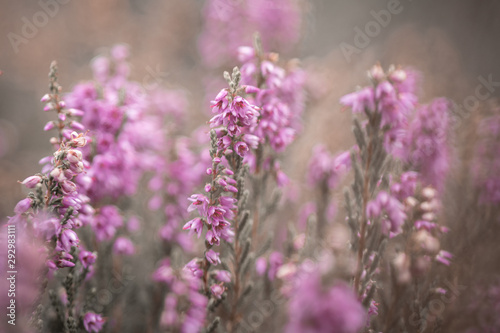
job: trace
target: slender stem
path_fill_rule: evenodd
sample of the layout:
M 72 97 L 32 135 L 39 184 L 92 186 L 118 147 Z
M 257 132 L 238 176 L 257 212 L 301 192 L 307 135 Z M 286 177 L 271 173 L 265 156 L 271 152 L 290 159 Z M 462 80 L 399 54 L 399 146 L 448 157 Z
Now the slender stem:
M 363 192 L 363 197 L 362 214 L 360 236 L 358 251 L 357 256 L 357 269 L 354 281 L 354 289 L 360 296 L 363 292 L 359 290 L 360 280 L 363 268 L 363 253 L 365 248 L 366 232 L 367 221 L 366 210 L 367 205 L 369 198 L 369 171 L 371 163 L 373 151 L 373 134 L 372 134 L 368 145 L 367 152 L 368 154 L 366 162 L 364 171 Z M 368 126 L 371 126 L 371 121 L 370 123 Z
M 234 252 L 235 250 L 234 277 L 234 288 L 232 304 L 232 309 L 230 317 L 230 321 L 231 325 L 230 331 L 234 333 L 238 317 L 238 311 L 237 307 L 240 293 L 241 286 L 240 275 L 240 267 L 241 249 L 239 239 L 240 235 L 239 224 L 239 210 L 236 210 L 235 216 L 233 220 L 234 224 L 235 235 Z M 240 170 L 239 169 L 241 166 L 241 159 L 233 154 L 233 158 L 231 160 L 232 167 L 236 175 L 238 175 Z M 233 195 L 238 199 L 243 188 L 238 188 L 238 192 Z

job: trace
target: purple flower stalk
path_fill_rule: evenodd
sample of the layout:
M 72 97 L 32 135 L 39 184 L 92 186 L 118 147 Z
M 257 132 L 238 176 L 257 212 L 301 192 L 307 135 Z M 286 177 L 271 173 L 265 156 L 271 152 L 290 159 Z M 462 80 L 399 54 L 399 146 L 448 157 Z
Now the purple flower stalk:
M 188 200 L 192 202 L 187 211 L 198 211 L 199 216 L 186 223 L 183 229 L 187 230 L 200 236 L 206 226 L 205 240 L 206 246 L 205 259 L 201 260 L 201 265 L 196 261 L 186 265 L 187 269 L 197 276 L 201 273 L 205 293 L 211 293 L 212 297 L 220 299 L 225 290 L 222 282 L 209 284 L 209 277 L 208 272 L 211 266 L 220 263 L 219 253 L 215 252 L 211 247 L 220 245 L 221 240 L 228 242 L 233 242 L 234 234 L 230 221 L 236 218 L 238 213 L 236 204 L 239 193 L 237 178 L 242 167 L 243 157 L 248 151 L 248 147 L 244 141 L 244 136 L 257 125 L 260 110 L 238 94 L 244 91 L 239 87 L 240 77 L 239 69 L 235 68 L 231 77 L 226 71 L 225 76 L 231 88 L 222 90 L 211 103 L 212 110 L 215 114 L 210 121 L 212 129 L 211 133 L 212 147 L 210 154 L 212 158 L 212 165 L 206 172 L 211 178 L 211 183 L 204 187 L 207 194 L 193 194 Z M 226 276 L 223 280 L 227 280 Z

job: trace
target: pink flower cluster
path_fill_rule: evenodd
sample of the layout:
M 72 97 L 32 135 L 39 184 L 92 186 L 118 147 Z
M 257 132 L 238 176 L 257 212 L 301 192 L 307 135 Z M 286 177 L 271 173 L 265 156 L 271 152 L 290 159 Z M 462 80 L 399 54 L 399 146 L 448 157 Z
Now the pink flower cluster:
M 310 186 L 315 186 L 326 181 L 328 187 L 332 189 L 337 186 L 342 176 L 350 170 L 351 166 L 351 157 L 349 151 L 341 152 L 334 156 L 331 155 L 327 150 L 325 146 L 320 144 L 314 147 L 312 156 L 309 162 L 308 171 L 308 182 Z
M 450 156 L 448 141 L 449 135 L 448 131 L 449 123 L 449 118 L 448 114 L 450 107 L 449 103 L 444 97 L 433 101 L 428 105 L 423 105 L 417 108 L 414 117 L 410 121 L 405 139 L 403 160 L 410 165 L 412 169 L 419 172 L 421 181 L 426 185 L 431 185 L 440 190 L 443 188 L 445 177 L 449 168 L 449 154 Z
M 266 48 L 272 48 L 281 52 L 290 50 L 299 40 L 302 21 L 300 10 L 300 4 L 298 0 L 277 0 L 273 1 L 263 0 L 245 0 L 241 1 L 225 0 L 211 0 L 206 3 L 204 11 L 205 25 L 199 40 L 199 48 L 206 66 L 215 67 L 236 60 L 236 51 L 239 46 L 251 44 L 254 32 L 260 32 L 263 36 L 263 43 Z
M 82 188 L 75 183 L 75 178 L 84 172 L 86 162 L 80 149 L 88 143 L 84 134 L 71 133 L 69 139 L 65 136 L 63 130 L 63 136 L 58 149 L 53 156 L 42 159 L 41 163 L 47 163 L 43 169 L 42 174 L 26 178 L 22 183 L 29 188 L 33 188 L 40 184 L 45 184 L 47 192 L 44 198 L 45 202 L 33 202 L 33 198 L 28 197 L 19 203 L 15 208 L 16 214 L 23 214 L 31 219 L 36 235 L 49 242 L 55 235 L 56 241 L 54 258 L 48 262 L 49 267 L 53 269 L 75 266 L 74 258 L 70 253 L 73 247 L 78 247 L 79 239 L 74 229 L 79 228 L 91 219 L 94 209 L 89 205 L 90 199 L 82 193 Z M 30 206 L 34 208 L 32 212 L 28 212 Z
M 236 67 L 231 78 L 226 72 L 231 89 L 222 90 L 212 102 L 212 111 L 216 114 L 210 121 L 211 127 L 216 129 L 211 130 L 212 148 L 211 152 L 212 162 L 212 167 L 207 169 L 206 173 L 211 176 L 211 182 L 205 186 L 205 191 L 209 195 L 199 194 L 193 194 L 188 200 L 192 202 L 187 211 L 198 211 L 199 216 L 186 223 L 183 228 L 200 237 L 205 227 L 207 228 L 205 237 L 208 248 L 205 252 L 205 258 L 203 265 L 205 289 L 207 286 L 207 279 L 206 274 L 210 265 L 216 265 L 220 263 L 219 254 L 210 248 L 214 245 L 220 245 L 221 239 L 232 243 L 234 235 L 230 222 L 233 218 L 237 209 L 237 200 L 235 196 L 238 192 L 235 172 L 239 165 L 249 149 L 249 145 L 254 148 L 256 143 L 252 137 L 245 133 L 251 128 L 255 126 L 259 115 L 258 108 L 237 94 L 239 90 L 238 84 L 240 79 L 239 72 Z M 215 298 L 220 298 L 224 290 L 221 284 L 212 284 L 210 290 Z M 222 195 L 225 193 L 233 195 Z
M 154 150 L 160 149 L 163 143 L 163 133 L 158 120 L 155 116 L 148 113 L 148 104 L 147 95 L 139 84 L 128 80 L 129 69 L 126 60 L 128 56 L 128 49 L 123 45 L 117 45 L 111 51 L 111 59 L 101 55 L 93 61 L 94 81 L 78 84 L 66 98 L 68 105 L 82 111 L 82 123 L 91 133 L 94 144 L 84 151 L 85 158 L 91 162 L 92 166 L 88 174 L 93 181 L 87 189 L 87 195 L 94 201 L 109 197 L 115 199 L 123 195 L 130 196 L 136 192 L 138 183 L 145 171 L 151 168 L 155 161 Z
M 161 322 L 162 326 L 170 328 L 175 328 L 183 333 L 197 332 L 201 331 L 205 324 L 206 310 L 208 303 L 207 297 L 199 293 L 199 290 L 202 286 L 202 280 L 203 272 L 198 261 L 194 259 L 183 268 L 180 272 L 176 272 L 170 263 L 170 259 L 165 259 L 154 273 L 152 278 L 156 281 L 167 285 L 171 291 L 165 299 Z M 179 311 L 179 307 L 185 309 L 187 306 L 187 311 Z M 227 278 L 223 281 L 229 282 Z
M 387 235 L 395 235 L 401 232 L 406 216 L 403 206 L 399 200 L 384 191 L 380 191 L 375 199 L 369 202 L 366 209 L 366 213 L 368 218 L 373 220 L 380 219 L 382 230 L 383 233 Z
M 331 287 L 325 287 L 322 285 L 320 272 L 315 270 L 298 273 L 296 277 L 296 288 L 292 289 L 289 307 L 289 320 L 287 325 L 285 331 L 289 333 L 357 333 L 366 323 L 366 312 L 349 286 L 339 281 Z
M 372 81 L 372 86 L 366 87 L 342 97 L 340 101 L 343 105 L 351 108 L 353 113 L 363 113 L 370 117 L 376 117 L 372 120 L 378 122 L 381 128 L 384 128 L 385 148 L 390 153 L 396 154 L 401 151 L 404 142 L 405 130 L 408 124 L 408 118 L 416 106 L 418 101 L 416 93 L 419 76 L 416 72 L 409 70 L 397 69 L 392 67 L 385 73 L 380 65 L 376 65 L 368 73 Z
M 249 85 L 246 92 L 252 92 L 256 96 L 250 101 L 254 104 L 261 106 L 261 113 L 258 125 L 251 132 L 267 143 L 277 152 L 282 152 L 294 139 L 299 125 L 298 120 L 304 108 L 304 95 L 303 88 L 305 80 L 305 72 L 293 65 L 286 70 L 277 64 L 278 56 L 274 53 L 258 55 L 253 47 L 240 47 L 238 57 L 243 64 L 241 68 L 242 78 L 242 84 Z

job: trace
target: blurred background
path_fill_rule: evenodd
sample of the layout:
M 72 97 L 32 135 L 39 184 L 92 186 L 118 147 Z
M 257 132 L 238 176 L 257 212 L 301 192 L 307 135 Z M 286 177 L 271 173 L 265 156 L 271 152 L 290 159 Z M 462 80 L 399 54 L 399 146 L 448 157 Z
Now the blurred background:
M 58 61 L 60 82 L 66 93 L 77 82 L 91 78 L 90 60 L 104 48 L 123 41 L 131 47 L 132 78 L 146 85 L 154 83 L 187 90 L 193 122 L 202 123 L 208 119 L 203 77 L 207 68 L 203 64 L 198 43 L 203 26 L 203 0 L 158 0 L 56 1 L 57 6 L 46 7 L 51 1 L 20 0 L 14 1 L 0 0 L 0 9 L 0 162 L 0 216 L 10 215 L 17 201 L 24 196 L 22 187 L 15 182 L 39 171 L 38 160 L 50 152 L 49 135 L 41 130 L 51 115 L 44 113 L 39 99 L 47 92 L 49 66 L 52 60 Z M 438 96 L 450 97 L 456 104 L 462 104 L 466 96 L 473 95 L 481 77 L 500 83 L 500 49 L 498 42 L 500 35 L 500 1 L 434 1 L 388 0 L 353 1 L 309 0 L 301 3 L 303 15 L 299 47 L 288 52 L 284 57 L 297 57 L 310 73 L 309 92 L 315 98 L 308 109 L 302 138 L 292 148 L 301 159 L 291 172 L 301 175 L 313 144 L 322 141 L 332 150 L 350 147 L 350 115 L 340 109 L 339 97 L 366 82 L 365 71 L 378 60 L 385 67 L 392 64 L 416 67 L 424 76 L 423 102 Z M 370 37 L 360 38 L 358 31 L 367 28 L 381 10 L 388 10 L 391 5 L 398 9 Z M 498 96 L 500 88 L 493 86 L 491 97 Z M 300 182 L 304 176 L 295 176 Z

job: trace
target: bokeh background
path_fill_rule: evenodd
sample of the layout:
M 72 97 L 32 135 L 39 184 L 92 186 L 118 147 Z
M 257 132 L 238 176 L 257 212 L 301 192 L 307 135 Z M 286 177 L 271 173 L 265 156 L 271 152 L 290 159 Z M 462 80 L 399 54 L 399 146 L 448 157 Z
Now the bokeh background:
M 9 33 L 21 35 L 26 19 L 33 23 L 34 15 L 43 9 L 37 0 L 0 0 L 0 149 L 0 216 L 10 215 L 16 202 L 24 196 L 22 188 L 15 182 L 39 171 L 38 159 L 50 153 L 49 134 L 41 131 L 50 116 L 42 111 L 40 99 L 47 91 L 47 74 L 51 60 L 58 60 L 60 81 L 65 91 L 69 91 L 74 84 L 91 77 L 89 62 L 103 48 L 119 42 L 127 43 L 131 48 L 132 78 L 147 85 L 153 72 L 157 74 L 158 83 L 165 86 L 185 89 L 189 92 L 189 110 L 195 123 L 206 122 L 206 101 L 203 77 L 206 69 L 202 64 L 198 43 L 199 35 L 203 27 L 202 9 L 205 2 L 198 0 L 114 0 L 62 1 L 54 15 L 30 37 L 15 48 L 9 39 Z M 350 146 L 350 115 L 342 111 L 337 99 L 359 84 L 365 84 L 365 70 L 378 60 L 385 67 L 392 63 L 415 67 L 424 74 L 423 100 L 427 101 L 433 97 L 446 96 L 461 104 L 465 96 L 472 95 L 480 77 L 492 76 L 493 81 L 500 81 L 500 49 L 499 45 L 500 29 L 500 2 L 491 0 L 433 1 L 400 0 L 401 13 L 392 16 L 390 20 L 359 54 L 354 54 L 348 62 L 340 48 L 341 43 L 354 44 L 356 26 L 363 29 L 367 23 L 374 20 L 371 12 L 388 8 L 388 0 L 353 1 L 309 0 L 303 3 L 303 18 L 301 44 L 287 55 L 299 58 L 304 66 L 313 74 L 309 84 L 310 92 L 318 98 L 308 108 L 302 138 L 293 148 L 299 161 L 292 169 L 299 180 L 312 146 L 317 142 L 324 142 L 333 150 Z M 492 97 L 500 93 L 498 89 L 493 92 Z

